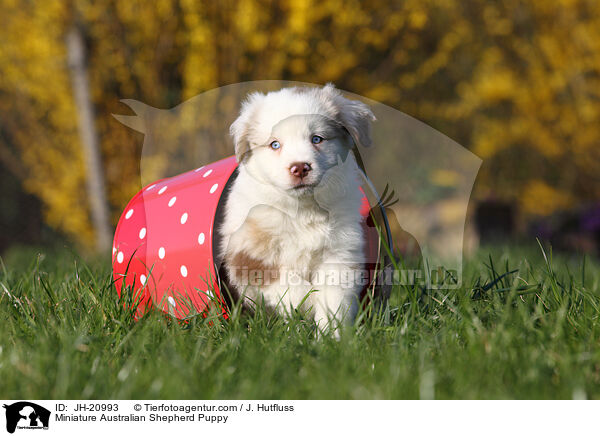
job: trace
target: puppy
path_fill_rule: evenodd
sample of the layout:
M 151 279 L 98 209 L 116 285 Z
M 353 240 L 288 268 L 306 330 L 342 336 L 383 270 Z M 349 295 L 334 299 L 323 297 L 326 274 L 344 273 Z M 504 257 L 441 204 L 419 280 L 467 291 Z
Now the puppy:
M 362 271 L 365 263 L 364 238 L 359 211 L 362 197 L 357 163 L 351 150 L 355 145 L 370 146 L 370 124 L 375 118 L 368 106 L 360 102 L 346 99 L 332 84 L 319 88 L 285 88 L 275 92 L 250 94 L 242 106 L 240 115 L 230 127 L 240 171 L 232 186 L 226 202 L 223 222 L 220 228 L 221 250 L 230 290 L 250 306 L 260 302 L 284 315 L 295 309 L 303 309 L 313 317 L 320 331 L 332 328 L 339 336 L 339 326 L 353 322 L 357 311 L 359 295 L 364 285 Z

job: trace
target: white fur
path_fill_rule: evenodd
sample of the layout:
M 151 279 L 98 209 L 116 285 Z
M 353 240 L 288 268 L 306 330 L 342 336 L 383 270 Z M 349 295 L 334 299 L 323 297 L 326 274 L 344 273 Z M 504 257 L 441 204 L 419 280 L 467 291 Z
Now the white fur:
M 364 239 L 359 210 L 361 199 L 359 176 L 355 159 L 350 149 L 353 141 L 369 145 L 369 125 L 374 118 L 368 107 L 362 103 L 345 99 L 331 84 L 321 88 L 288 88 L 266 94 L 251 94 L 243 105 L 240 115 L 231 127 L 239 164 L 239 175 L 233 184 L 226 204 L 224 220 L 219 230 L 222 238 L 221 248 L 230 284 L 239 294 L 252 301 L 264 300 L 265 304 L 284 314 L 295 308 L 309 309 L 321 331 L 326 329 L 329 320 L 335 320 L 334 330 L 343 322 L 352 323 L 355 317 L 362 284 L 355 281 L 354 271 L 364 268 Z M 240 253 L 275 270 L 278 277 L 266 284 L 251 283 L 235 274 L 241 265 L 233 265 Z M 290 166 L 295 162 L 311 163 L 312 169 L 306 178 L 307 188 L 294 189 L 298 180 L 290 175 Z M 319 147 L 310 141 L 315 127 L 326 126 L 329 136 Z M 277 152 L 268 145 L 276 139 L 282 146 Z M 337 122 L 339 129 L 332 130 Z

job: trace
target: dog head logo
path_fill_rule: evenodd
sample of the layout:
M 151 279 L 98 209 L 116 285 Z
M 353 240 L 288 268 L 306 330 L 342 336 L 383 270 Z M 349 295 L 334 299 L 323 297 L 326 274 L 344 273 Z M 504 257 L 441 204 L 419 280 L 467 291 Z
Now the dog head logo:
M 51 412 L 45 408 L 34 403 L 22 401 L 23 402 L 17 402 L 10 405 L 4 405 L 6 417 L 6 428 L 9 433 L 14 433 L 17 428 L 22 429 L 48 429 Z
M 140 167 L 142 185 L 149 185 L 162 178 L 172 177 L 231 155 L 233 150 L 229 137 L 230 125 L 239 164 L 252 166 L 252 174 L 285 188 L 295 182 L 297 195 L 311 192 L 320 203 L 326 204 L 339 193 L 353 192 L 349 187 L 334 183 L 339 173 L 350 163 L 343 152 L 319 156 L 328 161 L 316 162 L 303 153 L 319 146 L 322 135 L 311 135 L 301 147 L 289 146 L 295 135 L 305 127 L 335 128 L 334 121 L 343 126 L 360 153 L 361 164 L 369 178 L 369 184 L 381 194 L 388 188 L 395 193 L 395 203 L 386 208 L 394 237 L 398 234 L 409 234 L 420 249 L 423 265 L 427 265 L 424 285 L 430 287 L 459 287 L 461 283 L 464 241 L 475 243 L 467 213 L 471 192 L 482 161 L 467 149 L 433 128 L 389 106 L 327 87 L 316 88 L 309 84 L 280 81 L 256 81 L 229 85 L 203 93 L 169 110 L 157 109 L 133 100 L 123 100 L 136 115 L 115 115 L 119 122 L 145 134 Z M 317 110 L 310 112 L 294 110 L 294 91 L 279 91 L 290 87 L 300 87 L 300 93 L 319 93 Z M 454 278 L 452 282 L 436 284 L 434 275 Z M 363 185 L 372 206 L 380 200 Z M 267 158 L 251 162 L 259 154 Z M 295 149 L 298 153 L 287 156 L 287 152 Z M 284 144 L 279 137 L 288 138 L 288 143 Z M 403 244 L 395 244 L 401 253 Z M 329 104 L 336 101 L 345 107 Z M 259 112 L 249 110 L 254 105 Z M 376 119 L 371 130 L 368 126 Z

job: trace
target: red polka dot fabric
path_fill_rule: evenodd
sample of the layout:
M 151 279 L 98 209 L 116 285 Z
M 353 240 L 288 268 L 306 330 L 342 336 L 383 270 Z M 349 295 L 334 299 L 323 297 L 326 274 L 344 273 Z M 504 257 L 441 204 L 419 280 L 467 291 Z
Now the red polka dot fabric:
M 214 263 L 214 254 L 217 247 L 213 245 L 216 212 L 225 186 L 237 166 L 236 160 L 233 156 L 174 177 L 158 181 L 144 188 L 129 202 L 120 219 L 115 234 L 112 253 L 113 277 L 120 296 L 123 289 L 130 293 L 137 304 L 136 318 L 141 317 L 152 305 L 179 319 L 205 311 L 210 303 L 222 308 L 224 303 L 219 290 Z M 372 263 L 377 256 L 377 231 L 365 225 L 367 260 Z M 365 195 L 361 209 L 362 216 L 366 218 L 369 214 L 369 203 Z
M 220 302 L 221 298 L 216 279 L 213 261 L 213 236 L 215 215 L 223 189 L 237 165 L 234 156 L 183 174 L 156 182 L 144 188 L 129 202 L 120 219 L 115 234 L 113 248 L 113 274 L 117 291 L 121 292 L 123 284 L 133 291 L 134 301 L 139 301 L 137 316 L 141 316 L 151 304 L 178 318 L 183 318 L 196 312 L 204 312 L 211 300 Z

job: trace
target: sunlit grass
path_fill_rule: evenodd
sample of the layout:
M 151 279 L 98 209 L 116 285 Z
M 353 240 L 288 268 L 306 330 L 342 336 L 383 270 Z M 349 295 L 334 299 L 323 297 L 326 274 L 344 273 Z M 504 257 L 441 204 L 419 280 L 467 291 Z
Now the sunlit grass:
M 229 321 L 216 314 L 193 317 L 183 324 L 157 311 L 136 322 L 120 300 L 111 282 L 110 265 L 103 262 L 81 262 L 74 253 L 66 252 L 38 256 L 21 254 L 8 256 L 0 267 L 0 391 L 5 398 L 214 398 L 340 399 L 353 398 L 564 398 L 581 397 L 600 398 L 600 357 L 598 317 L 600 305 L 600 268 L 596 260 L 555 256 L 533 244 L 528 248 L 487 248 L 466 262 L 461 290 L 426 291 L 418 287 L 394 287 L 386 317 L 364 313 L 355 327 L 343 332 L 339 342 L 326 336 L 316 340 L 314 325 L 296 313 L 288 323 L 262 309 L 251 315 L 234 308 Z

